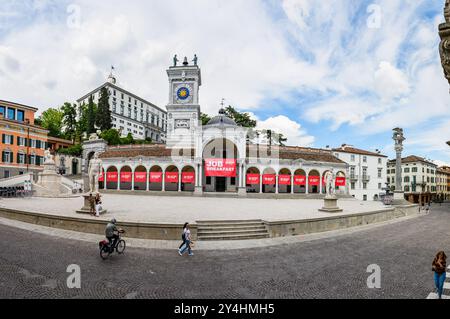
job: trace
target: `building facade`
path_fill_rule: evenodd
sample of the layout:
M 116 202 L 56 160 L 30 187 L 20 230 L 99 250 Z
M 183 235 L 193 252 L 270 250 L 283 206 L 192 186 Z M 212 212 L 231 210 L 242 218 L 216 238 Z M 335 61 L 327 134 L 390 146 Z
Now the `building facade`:
M 34 125 L 34 118 L 37 108 L 17 103 L 0 100 L 0 132 L 1 136 L 0 151 L 2 155 L 0 167 L 0 178 L 7 178 L 23 174 L 28 172 L 32 172 L 36 175 L 43 170 L 43 161 L 44 151 L 47 147 L 48 131 L 38 126 Z
M 445 200 L 446 200 L 450 199 L 450 167 L 446 166 L 442 166 L 444 167 L 439 167 L 437 170 L 437 195 L 438 199 Z
M 349 166 L 349 191 L 352 196 L 363 201 L 380 199 L 380 193 L 383 193 L 383 189 L 385 189 L 387 157 L 378 152 L 372 152 L 356 148 L 350 145 L 345 144 L 340 147 L 332 150 L 335 156 L 347 163 Z
M 78 106 L 83 104 L 87 105 L 90 97 L 92 96 L 94 103 L 98 103 L 100 96 L 100 90 L 105 87 L 109 90 L 109 102 L 112 118 L 112 126 L 120 132 L 123 137 L 131 133 L 134 139 L 143 140 L 148 138 L 157 143 L 165 142 L 166 138 L 167 124 L 167 112 L 163 110 L 154 104 L 120 87 L 116 83 L 116 79 L 111 73 L 106 83 L 77 100 Z
M 402 189 L 405 194 L 405 199 L 413 203 L 427 203 L 436 198 L 437 192 L 437 165 L 419 156 L 409 156 L 402 159 Z M 396 164 L 395 160 L 388 161 L 387 170 L 387 181 L 392 191 L 395 191 L 395 182 Z
M 336 193 L 343 196 L 348 196 L 348 164 L 336 157 L 331 150 L 252 144 L 247 138 L 248 129 L 238 125 L 221 110 L 218 115 L 212 118 L 207 125 L 202 126 L 200 121 L 199 88 L 201 84 L 201 72 L 199 66 L 186 64 L 170 67 L 167 71 L 169 79 L 169 90 L 167 143 L 162 145 L 144 145 L 108 147 L 100 156 L 103 162 L 103 172 L 100 182 L 100 188 L 116 190 L 192 192 L 196 194 L 219 192 L 241 195 L 270 193 L 275 194 L 286 194 L 323 195 L 325 191 L 324 175 L 332 170 L 336 177 Z M 85 154 L 84 158 L 91 158 L 93 154 Z

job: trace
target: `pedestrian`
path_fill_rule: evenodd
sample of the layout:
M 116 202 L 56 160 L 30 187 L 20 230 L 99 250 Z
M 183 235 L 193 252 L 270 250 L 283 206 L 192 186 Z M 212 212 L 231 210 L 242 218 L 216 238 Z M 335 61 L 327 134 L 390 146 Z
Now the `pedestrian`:
M 190 229 L 190 227 L 188 223 L 186 223 L 185 226 L 184 233 L 184 237 L 185 241 L 182 247 L 183 248 L 180 248 L 178 252 L 181 257 L 187 249 L 188 251 L 189 257 L 194 255 L 191 249 L 192 241 Z
M 445 252 L 441 251 L 437 253 L 437 254 L 433 261 L 432 266 L 432 270 L 434 273 L 434 279 L 437 292 L 439 299 L 442 299 L 442 296 L 444 283 L 446 279 L 446 257 Z
M 95 216 L 98 217 L 100 216 L 100 211 L 102 210 L 101 203 L 102 205 L 101 197 L 99 193 L 97 193 L 95 197 Z
M 89 195 L 89 196 L 88 200 L 90 205 L 90 214 L 95 215 L 95 199 L 91 192 Z
M 181 235 L 182 242 L 180 246 L 179 245 L 179 249 L 180 251 L 183 245 L 184 245 L 186 241 L 185 236 L 186 226 L 187 228 L 188 223 L 185 223 L 183 227 L 182 236 Z
M 430 203 L 427 203 L 426 208 L 426 214 L 429 214 L 430 210 Z

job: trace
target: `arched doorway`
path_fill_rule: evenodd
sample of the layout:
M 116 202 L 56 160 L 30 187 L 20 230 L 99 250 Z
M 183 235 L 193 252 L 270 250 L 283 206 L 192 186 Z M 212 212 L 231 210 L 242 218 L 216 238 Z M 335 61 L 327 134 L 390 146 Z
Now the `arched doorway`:
M 109 189 L 117 189 L 118 187 L 117 182 L 118 184 L 118 169 L 114 166 L 112 166 L 107 169 L 106 178 L 106 188 Z
M 276 173 L 274 169 L 272 168 L 266 168 L 263 172 L 262 179 L 262 183 L 263 193 L 275 193 L 276 191 Z
M 261 182 L 261 178 L 259 169 L 255 167 L 251 167 L 247 169 L 246 176 L 246 182 L 247 192 L 250 193 L 260 193 L 261 189 Z
M 134 177 L 134 190 L 136 190 L 145 191 L 147 188 L 147 169 L 143 166 L 142 165 L 135 168 L 133 179 Z
M 191 166 L 185 166 L 182 170 L 181 190 L 182 191 L 193 192 L 195 189 L 195 184 L 196 180 L 195 176 L 195 169 Z
M 103 167 L 99 176 L 99 190 L 101 189 L 105 189 L 106 178 L 105 173 Z
M 320 173 L 316 170 L 311 170 L 308 175 L 308 193 L 311 194 L 318 194 L 320 189 Z
M 77 175 L 78 173 L 78 159 L 74 158 L 72 160 L 72 175 Z
M 174 165 L 170 165 L 172 166 L 167 167 L 165 171 L 164 182 L 165 180 L 165 191 L 178 191 L 179 179 L 179 172 L 178 168 Z
M 163 179 L 163 171 L 161 167 L 156 165 L 150 168 L 149 179 L 149 190 L 154 191 L 162 191 Z
M 291 172 L 289 169 L 285 168 L 284 168 L 280 170 L 278 176 L 278 187 L 279 193 L 291 193 Z
M 206 144 L 203 150 L 203 183 L 205 192 L 237 192 L 239 177 L 239 171 L 237 163 L 238 153 L 236 145 L 228 139 L 221 138 L 219 139 L 215 139 Z
M 306 194 L 306 188 L 307 182 L 306 177 L 307 179 L 306 172 L 302 169 L 297 169 L 294 173 L 294 193 L 302 194 Z
M 125 166 L 121 168 L 120 173 L 120 190 L 132 190 L 132 178 L 133 178 L 132 174 L 132 170 L 130 166 Z

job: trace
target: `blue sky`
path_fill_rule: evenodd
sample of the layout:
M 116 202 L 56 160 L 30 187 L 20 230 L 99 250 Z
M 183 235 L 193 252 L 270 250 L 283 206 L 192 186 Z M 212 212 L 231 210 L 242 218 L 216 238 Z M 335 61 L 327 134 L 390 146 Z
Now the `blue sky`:
M 182 1 L 171 0 L 165 1 L 90 1 L 84 0 L 62 1 L 49 0 L 21 1 L 3 0 L 0 5 L 0 98 L 37 106 L 41 110 L 75 100 L 103 82 L 108 74 L 110 65 L 115 64 L 119 85 L 163 107 L 167 104 L 168 87 L 165 70 L 170 64 L 174 54 L 191 57 L 197 53 L 204 82 L 200 93 L 202 111 L 213 114 L 217 112 L 222 98 L 241 110 L 251 112 L 260 121 L 260 126 L 282 131 L 289 139 L 289 144 L 315 147 L 336 146 L 346 143 L 370 150 L 379 149 L 388 156 L 393 157 L 391 129 L 399 125 L 405 129 L 406 140 L 405 155 L 413 154 L 436 160 L 438 164 L 450 163 L 450 149 L 445 143 L 450 137 L 450 121 L 448 85 L 443 77 L 439 59 L 437 25 L 443 21 L 442 10 L 445 1 L 407 0 L 354 1 L 346 0 L 314 1 L 310 0 Z

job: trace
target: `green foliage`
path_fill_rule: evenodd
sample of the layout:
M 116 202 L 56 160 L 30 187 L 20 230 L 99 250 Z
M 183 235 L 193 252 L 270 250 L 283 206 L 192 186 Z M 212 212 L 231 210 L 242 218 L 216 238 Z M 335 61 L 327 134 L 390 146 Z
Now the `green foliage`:
M 63 117 L 63 113 L 61 110 L 54 108 L 50 108 L 48 109 L 42 113 L 41 118 L 41 126 L 48 130 L 49 131 L 49 135 L 55 137 L 62 137 Z
M 244 127 L 251 128 L 255 128 L 257 124 L 257 121 L 252 119 L 248 113 L 242 112 L 237 111 L 234 107 L 230 106 L 228 106 L 225 110 L 225 115 L 229 117 L 235 121 L 237 125 Z
M 128 145 L 135 144 L 135 141 L 132 134 L 131 133 L 127 133 L 129 134 L 125 137 L 121 138 L 121 144 L 124 145 Z
M 86 120 L 86 132 L 88 135 L 96 132 L 95 123 L 96 121 L 97 107 L 93 101 L 92 95 L 89 99 L 89 102 L 87 108 L 86 115 L 87 119 Z
M 208 114 L 202 113 L 201 114 L 200 119 L 202 123 L 202 125 L 207 125 L 208 123 L 211 119 L 211 118 Z
M 77 126 L 77 108 L 76 104 L 72 104 L 67 102 L 61 107 L 61 109 L 63 113 L 64 135 L 65 138 L 74 141 L 76 136 Z
M 119 133 L 117 130 L 113 129 L 110 129 L 105 131 L 99 136 L 102 138 L 106 141 L 107 141 L 108 145 L 118 145 L 122 144 L 121 138 Z
M 82 145 L 80 144 L 76 144 L 68 148 L 62 149 L 64 148 L 60 148 L 58 151 L 57 149 L 57 153 L 65 155 L 67 155 L 75 157 L 81 157 L 82 153 Z
M 96 124 L 102 132 L 108 130 L 112 128 L 112 121 L 110 108 L 109 101 L 109 93 L 106 87 L 103 87 L 100 92 L 100 97 L 99 99 L 98 106 L 96 114 Z

